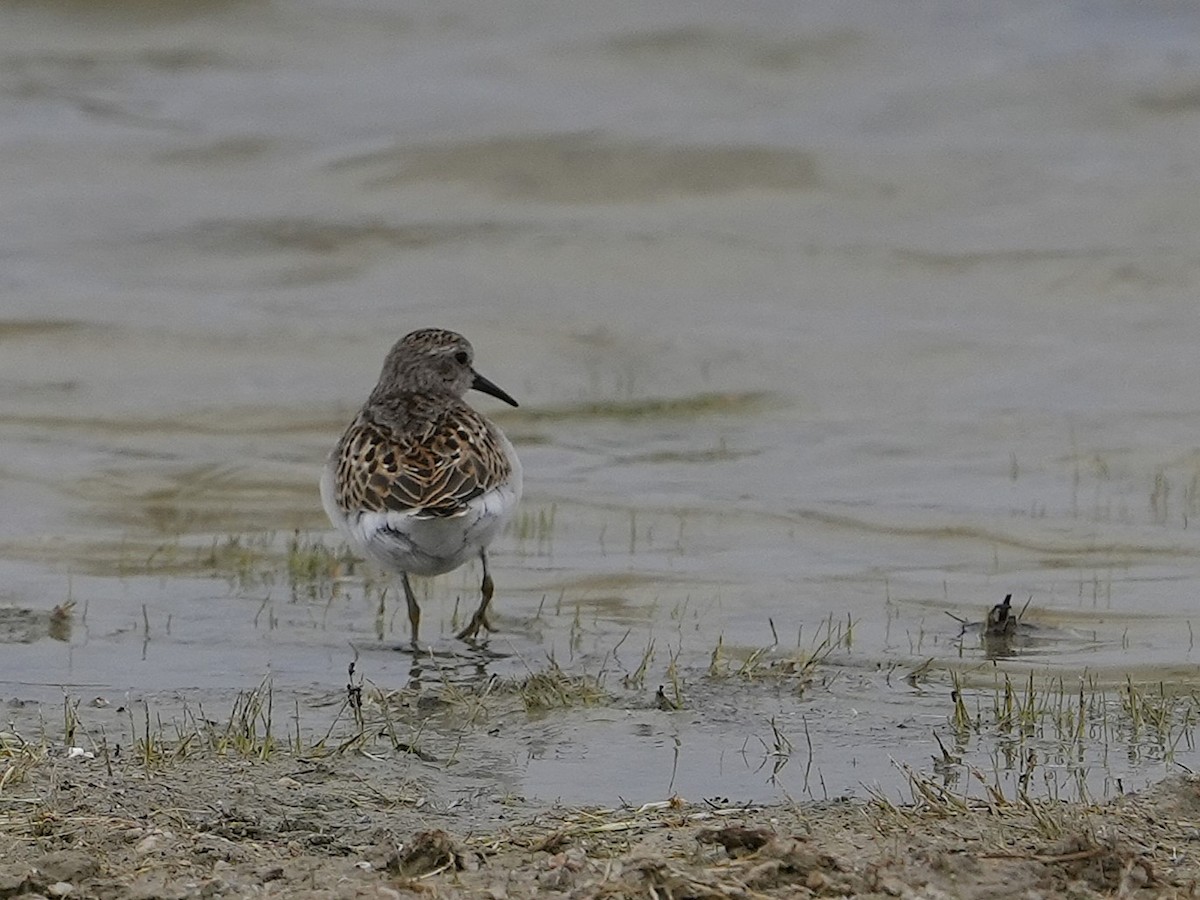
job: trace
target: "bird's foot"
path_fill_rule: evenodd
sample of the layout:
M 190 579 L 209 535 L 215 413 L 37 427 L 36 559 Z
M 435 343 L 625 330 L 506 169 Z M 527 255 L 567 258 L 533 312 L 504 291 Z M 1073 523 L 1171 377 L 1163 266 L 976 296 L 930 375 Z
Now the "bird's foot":
M 467 641 L 476 641 L 478 633 L 481 628 L 488 633 L 492 632 L 495 630 L 486 612 L 477 612 L 472 617 L 466 627 L 456 634 L 457 639 Z

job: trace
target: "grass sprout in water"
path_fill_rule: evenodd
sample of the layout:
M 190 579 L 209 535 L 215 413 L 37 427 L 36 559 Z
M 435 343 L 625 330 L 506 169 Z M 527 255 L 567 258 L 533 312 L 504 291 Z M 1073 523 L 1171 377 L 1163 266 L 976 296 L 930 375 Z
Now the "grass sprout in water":
M 802 635 L 798 636 L 796 648 L 790 652 L 780 653 L 778 636 L 773 621 L 768 620 L 774 640 L 771 645 L 754 649 L 748 653 L 732 654 L 725 648 L 723 638 L 719 638 L 711 653 L 707 674 L 710 679 L 736 678 L 747 680 L 770 679 L 787 680 L 794 683 L 798 692 L 802 693 L 813 681 L 817 671 L 837 650 L 848 650 L 853 644 L 853 622 L 836 620 L 831 615 L 822 624 L 821 630 L 809 648 L 801 648 Z
M 213 537 L 203 544 L 181 538 L 158 544 L 139 561 L 131 548 L 123 552 L 119 572 L 124 575 L 202 576 L 224 578 L 240 590 L 275 584 L 286 584 L 314 595 L 337 580 L 356 574 L 359 567 L 358 561 L 344 544 L 331 545 L 321 538 L 296 531 L 283 540 L 276 532 L 252 532 Z
M 965 686 L 961 674 L 951 672 L 951 708 L 947 719 L 948 735 L 935 735 L 941 754 L 933 760 L 940 792 L 949 791 L 965 803 L 972 795 L 972 785 L 983 787 L 988 796 L 1016 801 L 1023 794 L 1088 801 L 1100 777 L 1105 794 L 1124 792 L 1122 771 L 1162 768 L 1163 775 L 1179 771 L 1178 754 L 1195 751 L 1200 699 L 1194 691 L 1171 690 L 1163 683 L 1141 685 L 1128 678 L 1120 688 L 1107 688 L 1090 676 L 1071 686 L 1061 677 L 1036 677 L 1032 672 L 1016 682 L 1009 673 L 999 673 L 989 687 Z M 922 792 L 933 792 L 933 788 L 919 780 Z M 908 771 L 910 781 L 924 777 Z
M 545 556 L 550 554 L 552 550 L 557 507 L 554 503 L 547 506 L 532 508 L 525 506 L 520 506 L 508 528 L 516 537 L 516 555 L 521 556 Z

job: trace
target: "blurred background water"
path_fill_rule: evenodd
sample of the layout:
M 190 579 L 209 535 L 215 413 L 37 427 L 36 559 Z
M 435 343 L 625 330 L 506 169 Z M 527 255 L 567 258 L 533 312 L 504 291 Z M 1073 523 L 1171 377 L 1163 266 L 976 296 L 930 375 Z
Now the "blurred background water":
M 1197 673 L 1191 628 L 1200 580 L 1194 517 L 1200 512 L 1200 354 L 1196 353 L 1200 147 L 1200 7 L 1178 2 L 626 3 L 212 0 L 208 3 L 22 0 L 0 10 L 0 601 L 0 694 L 41 703 L 73 693 L 236 692 L 269 672 L 280 688 L 339 691 L 353 644 L 376 682 L 404 684 L 413 660 L 390 651 L 408 624 L 354 579 L 310 597 L 238 565 L 241 550 L 332 539 L 315 490 L 320 461 L 373 383 L 388 346 L 416 326 L 454 327 L 474 341 L 479 369 L 522 401 L 520 411 L 473 398 L 509 432 L 526 466 L 524 516 L 494 550 L 502 658 L 473 673 L 515 675 L 547 659 L 594 672 L 603 660 L 628 673 L 653 644 L 647 693 L 677 665 L 692 701 L 671 725 L 587 720 L 511 766 L 524 790 L 576 800 L 665 791 L 680 745 L 702 747 L 692 790 L 777 797 L 778 786 L 720 764 L 772 717 L 825 729 L 818 762 L 833 793 L 889 776 L 888 754 L 928 758 L 930 729 L 945 720 L 947 681 L 931 700 L 910 685 L 872 675 L 935 657 L 947 666 L 992 665 L 960 629 L 1010 592 L 1042 637 L 1006 665 L 1118 683 L 1128 674 L 1190 690 Z M 708 697 L 704 673 L 717 643 L 736 656 L 774 643 L 810 649 L 845 624 L 854 630 L 841 684 L 820 699 Z M 447 647 L 455 597 L 472 604 L 476 573 L 466 570 L 427 584 L 426 621 Z M 72 631 L 57 642 L 37 623 L 68 598 L 76 604 Z M 588 759 L 599 740 L 624 749 L 620 773 Z M 894 747 L 896 721 L 917 725 L 910 749 Z M 877 748 L 847 762 L 847 741 Z

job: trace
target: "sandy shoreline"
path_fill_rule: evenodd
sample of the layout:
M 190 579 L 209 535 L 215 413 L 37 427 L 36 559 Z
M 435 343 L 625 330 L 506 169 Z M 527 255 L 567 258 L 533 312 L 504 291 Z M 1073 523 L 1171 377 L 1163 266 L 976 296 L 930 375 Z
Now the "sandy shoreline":
M 750 807 L 678 799 L 626 809 L 535 809 L 518 797 L 482 810 L 469 799 L 437 807 L 358 753 L 317 760 L 279 752 L 266 762 L 205 756 L 150 769 L 138 762 L 48 753 L 35 760 L 11 754 L 0 770 L 0 878 L 0 897 L 394 897 L 415 894 L 449 897 L 1008 897 L 1195 897 L 1200 868 L 1194 848 L 1200 839 L 1200 780 L 1174 776 L 1143 792 L 1096 805 L 1021 800 L 893 806 L 884 800 Z

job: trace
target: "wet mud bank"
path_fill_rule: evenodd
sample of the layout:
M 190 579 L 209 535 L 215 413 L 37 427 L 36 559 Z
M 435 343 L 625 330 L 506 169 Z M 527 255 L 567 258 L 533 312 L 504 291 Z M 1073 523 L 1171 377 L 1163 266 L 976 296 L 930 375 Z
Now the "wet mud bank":
M 1153 897 L 1195 896 L 1200 785 L 1194 777 L 1172 777 L 1139 794 L 1096 805 L 1042 801 L 947 804 L 933 799 L 899 807 L 882 800 L 761 806 L 670 799 L 633 808 L 533 808 L 519 798 L 466 798 L 437 808 L 360 755 L 320 761 L 282 754 L 264 762 L 205 757 L 151 770 L 139 762 L 47 756 L 20 764 L 12 754 L 6 763 L 9 780 L 0 791 L 0 896 L 195 898 L 246 896 L 329 897 L 665 897 Z

